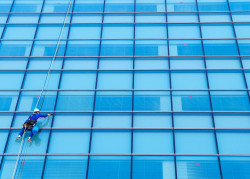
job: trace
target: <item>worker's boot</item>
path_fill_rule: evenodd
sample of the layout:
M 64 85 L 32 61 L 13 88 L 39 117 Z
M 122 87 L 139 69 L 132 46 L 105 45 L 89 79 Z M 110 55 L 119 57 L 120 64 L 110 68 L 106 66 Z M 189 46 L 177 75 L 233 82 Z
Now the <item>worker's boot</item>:
M 31 138 L 28 138 L 28 140 L 31 144 L 32 143 Z
M 16 141 L 20 139 L 20 137 L 18 137 L 15 139 Z

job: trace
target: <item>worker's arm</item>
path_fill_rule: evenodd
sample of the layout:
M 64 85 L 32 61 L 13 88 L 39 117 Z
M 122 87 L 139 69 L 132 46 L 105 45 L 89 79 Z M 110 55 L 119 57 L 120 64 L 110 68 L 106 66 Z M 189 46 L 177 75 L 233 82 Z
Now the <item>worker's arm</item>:
M 41 118 L 45 118 L 51 115 L 53 115 L 53 113 L 51 114 L 45 114 L 47 115 L 38 114 L 37 119 L 38 120 Z

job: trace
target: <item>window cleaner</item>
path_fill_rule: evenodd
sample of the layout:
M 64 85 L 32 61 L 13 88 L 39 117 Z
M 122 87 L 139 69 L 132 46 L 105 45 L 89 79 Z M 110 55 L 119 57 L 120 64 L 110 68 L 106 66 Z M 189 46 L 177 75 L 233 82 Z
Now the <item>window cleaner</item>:
M 28 139 L 29 142 L 32 143 L 31 139 L 33 135 L 37 133 L 39 129 L 36 125 L 37 121 L 41 118 L 45 118 L 50 116 L 54 114 L 48 114 L 44 115 L 40 114 L 40 110 L 36 108 L 35 109 L 32 115 L 30 115 L 28 119 L 27 119 L 23 125 L 23 127 L 18 136 L 16 139 L 17 140 L 19 140 L 24 133 L 25 130 L 31 131 L 30 135 Z

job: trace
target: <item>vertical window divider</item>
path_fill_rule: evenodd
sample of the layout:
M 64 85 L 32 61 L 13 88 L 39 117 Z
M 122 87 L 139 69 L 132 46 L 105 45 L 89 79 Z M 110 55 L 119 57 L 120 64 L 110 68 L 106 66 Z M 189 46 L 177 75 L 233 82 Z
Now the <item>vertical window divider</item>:
M 133 177 L 133 146 L 134 140 L 132 139 L 134 139 L 133 135 L 134 131 L 133 126 L 134 128 L 134 112 L 133 114 L 134 108 L 134 102 L 135 94 L 134 96 L 135 91 L 134 93 L 135 79 L 135 70 L 134 72 L 135 66 L 135 32 L 136 32 L 135 30 L 136 26 L 135 21 L 136 23 L 136 0 L 134 0 L 134 26 L 133 43 L 133 69 L 132 88 L 133 89 L 132 92 L 132 106 L 131 121 L 132 119 L 131 124 L 132 129 L 131 132 L 131 164 L 130 168 L 131 166 L 130 177 L 132 179 Z
M 165 0 L 165 7 L 166 15 L 165 13 L 166 19 L 166 23 L 167 39 L 167 44 L 168 58 L 169 74 L 169 80 L 170 92 L 169 90 L 170 96 L 171 113 L 172 128 L 174 129 L 175 125 L 174 127 L 174 122 L 173 107 L 173 103 L 172 86 L 171 77 L 171 73 L 170 68 L 171 70 L 170 55 L 169 43 L 169 39 L 168 26 L 169 26 L 167 22 L 168 22 L 168 18 L 167 5 L 167 0 Z M 175 137 L 175 130 L 172 130 L 173 138 L 173 146 L 174 154 L 176 154 L 176 150 Z M 177 179 L 177 164 L 176 155 L 174 155 L 174 159 L 175 173 L 175 179 Z
M 219 154 L 219 149 L 218 144 L 217 135 L 215 127 L 215 123 L 213 109 L 212 101 L 211 96 L 210 87 L 209 83 L 207 67 L 205 53 L 203 39 L 201 26 L 200 15 L 198 4 L 198 0 L 194 0 L 196 1 L 197 14 L 198 18 L 199 26 L 201 41 L 203 57 L 203 60 L 205 69 L 207 85 L 209 98 L 210 106 L 211 110 L 211 114 L 213 127 L 214 136 L 216 147 L 217 154 Z M 220 158 L 218 155 L 218 160 L 220 175 L 221 179 L 223 179 L 221 164 Z
M 70 24 L 68 26 L 68 31 L 66 45 L 65 43 L 64 57 L 63 57 L 61 69 L 63 69 L 64 68 L 65 58 L 67 50 L 69 36 L 70 34 L 71 24 L 73 16 L 73 13 L 71 13 L 70 20 Z M 55 115 L 53 115 L 51 119 L 51 123 L 50 127 L 51 127 L 49 134 L 47 145 L 46 151 L 46 155 L 48 153 L 51 137 L 52 133 L 52 129 L 54 122 Z M 43 165 L 42 174 L 41 178 L 43 179 L 44 178 L 44 174 L 47 161 L 47 157 L 49 156 L 45 155 L 45 157 Z M 55 103 L 53 111 L 54 113 L 56 110 L 56 109 L 58 98 L 60 92 L 58 89 L 56 96 Z M 59 90 L 60 88 L 62 76 L 63 71 L 61 70 L 59 79 L 58 88 Z M 75 1 L 76 0 L 73 0 L 72 6 L 69 8 L 72 8 L 72 12 L 74 11 Z M 69 4 L 70 2 L 70 0 L 69 0 Z M 45 1 L 47 0 L 43 0 Z M 55 58 L 57 58 L 56 56 Z M 60 46 L 59 47 L 60 49 Z
M 31 53 L 32 55 L 33 48 L 35 41 L 33 40 L 32 44 L 28 58 L 27 63 L 25 68 L 26 70 L 25 70 L 23 78 L 20 89 L 22 89 L 23 89 L 24 85 L 24 80 L 25 82 L 28 66 L 29 68 L 29 64 L 31 57 Z M 20 90 L 18 95 L 17 99 L 13 116 L 11 120 L 10 128 L 11 126 L 12 128 L 16 114 L 17 109 L 19 104 L 22 92 L 21 90 Z M 6 153 L 7 148 L 9 139 L 10 139 L 11 130 L 9 130 L 8 135 L 6 141 L 6 142 L 3 153 Z M 34 34 L 34 38 L 32 39 L 35 39 L 37 35 L 38 28 L 42 13 L 40 13 L 39 16 L 38 20 L 38 24 L 36 26 L 36 30 Z M 9 13 L 8 18 L 7 17 L 6 22 L 10 21 L 9 20 L 10 15 L 14 5 L 15 1 L 16 0 L 13 0 Z M 0 165 L 0 170 L 2 170 L 2 166 L 4 157 L 2 157 Z M 45 4 L 44 0 L 42 4 L 41 10 L 40 12 L 44 11 L 43 10 L 44 4 Z M 2 34 L 2 38 L 4 34 L 6 29 L 6 25 L 5 24 L 4 30 Z
M 100 40 L 99 46 L 98 59 L 97 66 L 96 77 L 95 90 L 94 94 L 93 109 L 91 124 L 90 136 L 89 145 L 88 153 L 90 154 L 91 152 L 92 139 L 93 131 L 94 117 L 95 115 L 94 110 L 95 112 L 95 107 L 97 91 L 96 88 L 97 90 L 98 81 L 99 69 L 98 71 L 100 64 L 100 58 L 102 42 L 103 27 L 104 17 L 105 8 L 106 0 L 103 0 L 103 6 L 102 19 L 102 23 L 100 29 L 101 27 Z M 86 172 L 86 179 L 88 178 L 89 174 L 90 159 L 90 155 L 88 155 L 87 165 Z

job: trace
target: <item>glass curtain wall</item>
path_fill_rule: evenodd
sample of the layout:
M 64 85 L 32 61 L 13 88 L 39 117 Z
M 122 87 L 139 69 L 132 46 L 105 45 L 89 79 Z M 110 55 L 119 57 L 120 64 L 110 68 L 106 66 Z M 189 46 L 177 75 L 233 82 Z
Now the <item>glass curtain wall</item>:
M 56 113 L 53 117 L 42 119 L 37 123 L 41 131 L 33 137 L 33 143 L 27 143 L 27 133 L 16 171 L 15 178 L 45 178 L 132 179 L 189 179 L 250 178 L 249 168 L 250 164 L 250 97 L 249 93 L 250 79 L 250 1 L 245 0 L 68 0 L 0 0 L 0 178 L 11 178 L 18 157 L 21 141 L 15 141 L 21 127 L 35 107 L 42 89 L 52 61 L 55 60 L 49 74 L 49 80 L 44 91 L 41 109 L 43 113 Z

